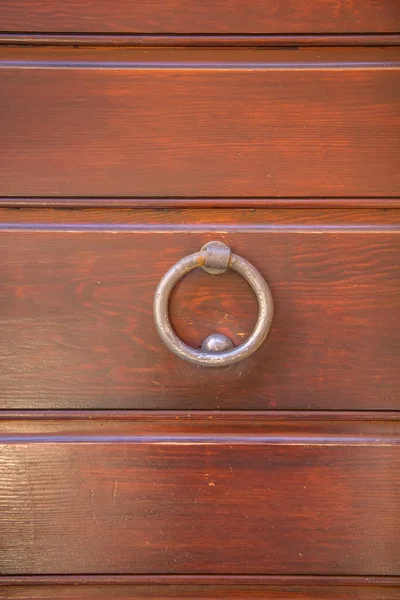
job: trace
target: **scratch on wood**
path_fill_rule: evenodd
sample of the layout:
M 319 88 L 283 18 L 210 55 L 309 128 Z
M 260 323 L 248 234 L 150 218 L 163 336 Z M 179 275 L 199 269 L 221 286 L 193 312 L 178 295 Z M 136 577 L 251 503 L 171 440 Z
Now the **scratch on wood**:
M 98 523 L 97 519 L 95 506 L 94 499 L 94 490 L 92 489 L 89 490 L 90 497 L 91 511 L 92 519 L 96 524 Z
M 118 482 L 116 479 L 113 484 L 113 490 L 112 495 L 113 503 L 115 503 L 116 498 L 117 494 Z

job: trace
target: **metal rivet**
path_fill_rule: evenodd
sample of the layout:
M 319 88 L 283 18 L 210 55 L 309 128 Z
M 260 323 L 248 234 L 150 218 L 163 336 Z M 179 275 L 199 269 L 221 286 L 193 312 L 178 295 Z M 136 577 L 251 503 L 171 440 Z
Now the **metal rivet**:
M 208 336 L 203 342 L 200 349 L 204 352 L 217 353 L 225 352 L 233 349 L 234 345 L 231 339 L 227 335 L 215 333 Z

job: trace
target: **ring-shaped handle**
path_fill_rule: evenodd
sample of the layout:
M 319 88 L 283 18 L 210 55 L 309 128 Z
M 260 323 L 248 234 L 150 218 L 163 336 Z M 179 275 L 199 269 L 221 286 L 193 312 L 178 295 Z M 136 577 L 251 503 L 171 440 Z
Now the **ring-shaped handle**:
M 156 290 L 154 300 L 154 318 L 159 335 L 167 347 L 177 356 L 194 364 L 210 367 L 222 367 L 231 365 L 245 359 L 256 351 L 264 341 L 267 336 L 271 326 L 273 315 L 273 300 L 269 287 L 257 269 L 243 258 L 230 252 L 229 248 L 221 242 L 209 242 L 198 252 L 185 257 L 172 266 L 162 278 Z M 219 352 L 207 352 L 188 346 L 177 336 L 170 323 L 168 306 L 171 292 L 179 280 L 192 270 L 200 267 L 204 268 L 208 273 L 219 274 L 229 268 L 238 273 L 248 282 L 255 294 L 258 301 L 259 313 L 254 330 L 245 342 L 229 351 Z

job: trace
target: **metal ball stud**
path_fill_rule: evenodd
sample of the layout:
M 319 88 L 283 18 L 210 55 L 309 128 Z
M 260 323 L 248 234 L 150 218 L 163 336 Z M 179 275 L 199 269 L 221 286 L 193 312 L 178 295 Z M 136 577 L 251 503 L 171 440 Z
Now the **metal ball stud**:
M 224 334 L 215 333 L 210 335 L 202 342 L 201 349 L 203 352 L 212 353 L 217 353 L 215 354 L 226 352 L 232 350 L 234 347 L 232 340 Z

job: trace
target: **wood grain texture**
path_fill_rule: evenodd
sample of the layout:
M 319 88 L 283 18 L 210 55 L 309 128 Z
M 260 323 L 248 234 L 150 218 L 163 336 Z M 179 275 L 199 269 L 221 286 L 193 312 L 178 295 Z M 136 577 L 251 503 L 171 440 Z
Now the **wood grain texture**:
M 254 586 L 284 586 L 291 587 L 295 586 L 340 588 L 344 586 L 348 588 L 365 587 L 395 588 L 400 586 L 400 578 L 396 576 L 375 576 L 295 575 L 173 575 L 166 574 L 150 575 L 117 575 L 34 575 L 0 576 L 0 586 L 34 586 L 38 585 L 53 586 L 75 585 L 84 586 L 132 586 L 141 585 L 202 586 L 206 585 L 223 586 L 239 585 Z
M 271 0 L 267 3 L 254 0 L 156 0 L 115 0 L 111 3 L 107 0 L 88 1 L 72 0 L 2 0 L 0 7 L 0 22 L 2 31 L 84 32 L 213 33 L 287 33 L 340 32 L 347 33 L 398 32 L 400 25 L 400 9 L 397 0 L 354 0 L 350 3 L 339 0 L 321 0 L 317 3 L 307 0 Z
M 178 419 L 193 422 L 199 418 L 201 422 L 206 418 L 211 420 L 215 423 L 227 420 L 232 423 L 238 421 L 242 423 L 254 420 L 258 422 L 269 421 L 291 421 L 299 423 L 321 422 L 325 423 L 333 420 L 350 422 L 352 421 L 385 422 L 400 420 L 400 411 L 305 411 L 276 410 L 260 411 L 248 410 L 244 412 L 235 410 L 193 411 L 174 410 L 173 414 Z M 9 422 L 16 421 L 88 421 L 152 421 L 157 420 L 158 423 L 171 420 L 171 410 L 105 410 L 42 410 L 0 410 L 0 420 Z
M 75 45 L 82 46 L 159 46 L 185 47 L 196 46 L 205 47 L 209 46 L 216 47 L 220 46 L 237 47 L 277 47 L 326 46 L 400 46 L 400 33 L 378 34 L 297 34 L 286 35 L 278 34 L 271 35 L 243 34 L 191 34 L 187 35 L 177 34 L 84 34 L 70 33 L 64 34 L 46 33 L 0 33 L 0 44 L 15 45 L 32 45 L 53 46 L 62 45 L 71 46 Z
M 170 197 L 174 198 L 353 197 L 399 197 L 400 193 L 400 84 L 399 69 L 400 48 L 386 48 L 273 50 L 261 49 L 107 48 L 99 49 L 37 48 L 1 48 L 0 59 L 3 158 L 0 164 L 0 195 L 14 197 Z
M 384 579 L 390 578 L 381 578 L 381 585 L 341 585 L 305 584 L 300 579 L 296 584 L 262 585 L 249 584 L 223 585 L 214 584 L 192 585 L 134 585 L 96 586 L 84 587 L 77 585 L 49 586 L 43 583 L 41 587 L 36 586 L 16 587 L 11 584 L 7 589 L 0 590 L 0 598 L 24 600 L 84 600 L 88 599 L 105 600 L 113 599 L 136 600 L 146 599 L 185 600 L 193 599 L 202 600 L 215 600 L 219 598 L 229 600 L 248 600 L 252 599 L 273 600 L 398 600 L 400 593 L 399 584 L 384 585 Z
M 139 208 L 143 209 L 152 208 L 158 209 L 187 208 L 244 208 L 296 208 L 324 209 L 363 208 L 400 208 L 400 197 L 360 198 L 235 198 L 134 198 L 102 197 L 90 198 L 78 197 L 74 198 L 58 197 L 0 197 L 0 208 L 56 208 L 60 209 L 81 208 Z
M 291 600 L 299 599 L 306 600 L 398 600 L 400 592 L 400 577 L 316 576 L 180 576 L 167 575 L 145 576 L 95 576 L 28 576 L 0 577 L 0 597 L 15 598 L 22 600 L 46 600 L 55 598 L 61 600 L 94 598 L 98 600 L 111 598 L 120 599 L 163 598 L 168 600 L 196 598 L 200 600 L 221 598 L 243 600 L 253 598 Z M 8 587 L 2 590 L 2 586 Z
M 0 268 L 1 312 L 0 335 L 0 407 L 6 408 L 218 409 L 399 410 L 400 313 L 399 308 L 400 268 L 400 211 L 313 211 L 309 210 L 267 211 L 202 211 L 76 211 L 3 209 L 0 214 L 0 253 L 3 258 Z M 271 333 L 260 350 L 247 360 L 229 368 L 209 370 L 185 363 L 170 353 L 157 336 L 152 315 L 153 294 L 160 278 L 172 264 L 212 239 L 222 240 L 257 267 L 270 285 L 275 303 L 275 314 Z M 195 347 L 214 330 L 227 334 L 238 344 L 250 334 L 257 315 L 256 301 L 246 283 L 233 272 L 214 278 L 199 270 L 186 277 L 176 289 L 170 304 L 172 322 L 180 337 Z
M 399 455 L 400 449 L 399 422 L 333 422 L 324 424 L 287 422 L 237 422 L 209 420 L 182 421 L 171 413 L 170 422 L 63 422 L 4 422 L 1 426 L 1 547 L 0 569 L 2 574 L 76 574 L 80 573 L 179 574 L 316 574 L 398 576 L 400 572 L 399 538 L 400 516 L 398 505 L 400 490 Z

